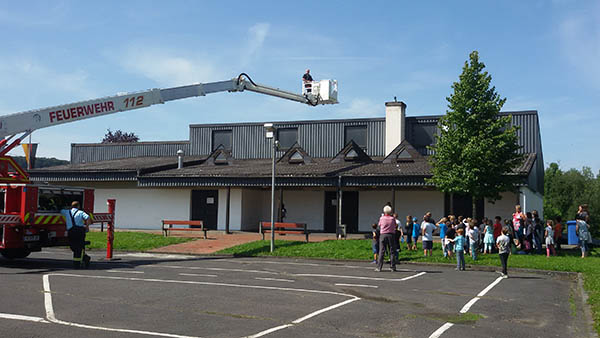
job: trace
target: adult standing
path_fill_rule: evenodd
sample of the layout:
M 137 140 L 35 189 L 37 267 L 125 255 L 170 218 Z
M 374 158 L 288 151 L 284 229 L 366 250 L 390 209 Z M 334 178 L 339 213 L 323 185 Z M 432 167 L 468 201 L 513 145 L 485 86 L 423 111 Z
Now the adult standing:
M 71 205 L 71 209 L 67 211 L 68 215 L 64 217 L 69 217 L 70 222 L 67 220 L 67 227 L 69 243 L 70 247 L 73 252 L 73 264 L 74 268 L 89 267 L 90 257 L 84 253 L 86 232 L 89 231 L 89 226 L 91 223 L 91 219 L 87 213 L 80 209 L 80 205 L 78 201 L 73 201 Z
M 403 231 L 405 235 L 405 238 L 407 246 L 407 250 L 412 250 L 412 237 L 413 227 L 412 216 L 407 214 L 406 218 L 406 222 L 405 222 Z
M 379 248 L 378 263 L 377 268 L 374 270 L 379 272 L 382 270 L 386 248 L 389 250 L 390 256 L 390 263 L 392 271 L 396 271 L 396 264 L 395 253 L 396 251 L 394 238 L 397 225 L 395 219 L 392 215 L 392 208 L 387 205 L 383 209 L 383 214 L 380 218 L 378 223 L 380 230 Z
M 580 248 L 582 254 L 581 258 L 585 258 L 588 254 L 588 250 L 587 245 L 591 238 L 589 231 L 589 225 L 588 227 L 589 218 L 589 214 L 586 209 L 586 205 L 580 205 L 577 212 L 576 217 L 576 232 L 578 235 Z
M 424 256 L 432 256 L 433 240 L 433 232 L 436 227 L 431 216 L 431 213 L 427 213 L 423 218 L 423 221 L 421 225 L 421 233 L 423 240 L 422 239 L 423 244 Z
M 515 237 L 518 241 L 520 245 L 521 244 L 523 231 L 522 227 L 525 225 L 526 215 L 523 213 L 520 205 L 516 205 L 515 207 L 515 211 L 512 215 L 512 220 L 513 232 Z

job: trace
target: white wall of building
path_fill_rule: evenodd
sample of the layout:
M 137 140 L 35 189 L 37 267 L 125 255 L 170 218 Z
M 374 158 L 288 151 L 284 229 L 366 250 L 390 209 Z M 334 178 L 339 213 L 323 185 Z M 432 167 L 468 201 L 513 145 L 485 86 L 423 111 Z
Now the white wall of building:
M 408 191 L 400 190 L 396 192 L 396 212 L 398 213 L 400 221 L 404 224 L 407 214 L 417 218 L 420 223 L 423 217 L 426 212 L 431 212 L 433 217 L 436 221 L 444 217 L 444 193 L 437 191 L 420 190 Z
M 240 230 L 242 222 L 242 189 L 231 188 L 230 191 L 230 223 L 229 230 L 234 231 Z M 227 203 L 227 189 L 218 189 L 218 199 L 219 199 L 217 219 L 217 229 L 220 230 L 225 231 L 226 227 Z
M 512 192 L 506 192 L 501 194 L 502 199 L 498 200 L 493 203 L 486 199 L 485 206 L 485 216 L 492 219 L 496 216 L 500 216 L 503 220 L 506 219 L 510 219 L 511 216 L 515 209 L 515 205 L 517 204 L 517 195 Z
M 118 189 L 120 188 L 95 188 L 94 212 L 107 212 L 107 207 L 106 203 L 107 199 L 116 199 L 116 218 L 115 225 L 117 229 L 129 228 L 146 229 L 161 229 L 161 219 L 174 219 L 189 220 L 190 214 L 190 205 L 191 193 L 189 189 L 152 189 L 130 188 Z
M 246 189 L 242 191 L 242 212 L 241 229 L 245 231 L 258 231 L 258 222 L 270 220 L 269 213 L 265 213 L 263 208 L 264 204 L 270 205 L 270 190 L 268 195 L 265 189 L 263 190 Z
M 521 193 L 519 198 L 520 202 L 523 212 L 530 212 L 533 210 L 537 210 L 539 215 L 542 220 L 544 216 L 543 209 L 543 196 L 540 194 L 532 190 L 527 187 L 522 187 L 519 189 Z
M 383 211 L 382 211 L 385 204 L 392 201 L 392 191 L 374 190 L 367 191 L 359 191 L 359 211 L 358 216 L 359 220 L 358 225 L 358 230 L 361 232 L 371 231 L 371 226 L 373 223 L 377 223 Z
M 283 221 L 297 223 L 306 223 L 309 229 L 322 231 L 324 228 L 324 191 L 298 190 L 284 190 L 283 197 L 283 202 L 287 211 L 287 216 Z

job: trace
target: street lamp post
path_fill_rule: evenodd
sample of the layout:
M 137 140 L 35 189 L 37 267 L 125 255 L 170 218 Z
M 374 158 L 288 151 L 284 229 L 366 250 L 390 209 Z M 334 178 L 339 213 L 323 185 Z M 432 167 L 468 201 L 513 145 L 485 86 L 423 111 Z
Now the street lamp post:
M 272 166 L 271 189 L 271 233 L 270 248 L 270 252 L 274 252 L 274 233 L 275 211 L 275 174 L 276 164 L 275 159 L 276 155 L 276 151 L 278 143 L 275 136 L 276 129 L 272 123 L 265 123 L 264 127 L 266 131 L 266 139 L 273 139 L 272 146 Z

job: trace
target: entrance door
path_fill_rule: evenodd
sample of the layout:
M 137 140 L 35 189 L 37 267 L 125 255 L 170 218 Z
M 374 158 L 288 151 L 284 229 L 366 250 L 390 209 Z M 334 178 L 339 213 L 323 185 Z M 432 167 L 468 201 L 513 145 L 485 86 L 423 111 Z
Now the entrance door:
M 205 228 L 216 230 L 217 228 L 218 197 L 218 190 L 192 190 L 191 216 L 191 220 L 202 220 Z
M 452 200 L 453 214 L 456 216 L 473 217 L 473 212 L 472 199 L 470 195 L 466 195 L 452 194 Z M 483 217 L 484 211 L 484 205 L 483 200 L 478 200 L 476 203 L 476 211 L 480 219 Z M 447 209 L 452 213 L 448 204 Z M 450 202 L 450 198 L 449 196 L 447 202 Z
M 325 191 L 325 218 L 324 222 L 325 224 L 324 231 L 328 233 L 336 233 L 337 225 L 337 193 L 334 191 Z
M 342 224 L 346 224 L 347 233 L 358 233 L 358 212 L 359 208 L 358 201 L 358 191 L 343 191 L 342 198 Z

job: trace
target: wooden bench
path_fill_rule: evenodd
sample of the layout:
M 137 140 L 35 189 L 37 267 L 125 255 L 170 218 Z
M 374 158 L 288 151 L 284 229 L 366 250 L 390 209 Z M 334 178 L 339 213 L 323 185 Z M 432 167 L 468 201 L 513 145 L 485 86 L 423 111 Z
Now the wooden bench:
M 274 222 L 274 233 L 281 234 L 304 234 L 306 237 L 306 242 L 309 242 L 309 232 L 306 224 L 302 223 L 294 223 Z M 263 241 L 265 238 L 265 233 L 271 232 L 271 222 L 260 222 L 259 231 L 262 235 Z
M 207 233 L 208 229 L 204 228 L 203 221 L 199 220 L 192 221 L 192 220 L 187 221 L 181 220 L 162 220 L 162 229 L 165 237 L 167 237 L 170 231 L 204 231 L 204 239 L 207 239 Z M 189 228 L 174 228 L 173 225 L 187 225 Z

